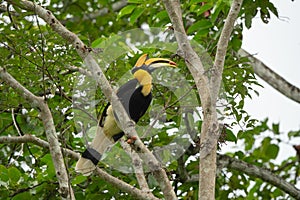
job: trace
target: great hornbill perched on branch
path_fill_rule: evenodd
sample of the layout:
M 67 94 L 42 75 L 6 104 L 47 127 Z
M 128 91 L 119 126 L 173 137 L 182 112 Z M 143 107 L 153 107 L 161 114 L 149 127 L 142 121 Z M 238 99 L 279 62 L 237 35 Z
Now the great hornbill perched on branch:
M 152 88 L 152 81 L 151 72 L 158 68 L 166 66 L 175 67 L 176 63 L 168 59 L 160 58 L 149 58 L 147 54 L 143 54 L 137 61 L 135 65 L 132 70 L 134 78 L 121 86 L 117 92 L 117 96 L 118 96 L 127 113 L 131 119 L 137 123 L 141 117 L 145 114 L 151 102 L 152 98 L 151 90 Z M 118 127 L 116 119 L 111 105 L 108 105 L 102 114 L 100 125 L 103 128 L 97 131 L 96 135 L 91 144 L 83 153 L 81 157 L 78 161 L 76 165 L 75 170 L 85 175 L 90 175 L 101 158 L 101 157 L 108 147 L 119 139 L 124 135 L 123 131 Z

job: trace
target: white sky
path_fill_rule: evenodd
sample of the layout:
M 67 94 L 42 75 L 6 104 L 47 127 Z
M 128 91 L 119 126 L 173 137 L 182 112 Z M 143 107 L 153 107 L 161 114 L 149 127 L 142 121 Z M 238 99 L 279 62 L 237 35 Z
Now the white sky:
M 300 2 L 295 0 L 293 3 L 291 0 L 272 0 L 279 13 L 280 19 L 278 19 L 273 15 L 268 25 L 261 22 L 259 15 L 253 22 L 251 30 L 244 30 L 243 48 L 250 53 L 257 54 L 256 57 L 263 61 L 266 65 L 290 82 L 300 88 L 300 68 L 299 64 L 300 54 Z M 251 114 L 254 118 L 262 119 L 269 118 L 269 126 L 273 122 L 275 123 L 280 122 L 280 130 L 282 133 L 282 137 L 287 143 L 280 146 L 279 161 L 295 154 L 292 144 L 300 144 L 300 137 L 299 140 L 288 141 L 286 136 L 289 130 L 300 130 L 300 104 L 297 103 L 289 99 L 271 87 L 259 78 L 259 81 L 265 88 L 257 88 L 260 94 L 258 97 L 254 95 L 252 101 L 250 98 L 245 104 L 245 110 Z

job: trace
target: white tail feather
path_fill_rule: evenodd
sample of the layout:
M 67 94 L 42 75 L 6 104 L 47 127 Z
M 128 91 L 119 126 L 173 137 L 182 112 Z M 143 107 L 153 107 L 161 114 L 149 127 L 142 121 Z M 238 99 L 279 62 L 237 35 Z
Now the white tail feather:
M 97 131 L 96 135 L 91 144 L 89 148 L 92 148 L 102 155 L 106 151 L 108 147 L 114 143 L 112 139 L 113 138 L 110 138 L 103 133 L 102 128 L 99 127 Z M 96 167 L 92 161 L 88 159 L 81 157 L 80 158 L 77 162 L 75 167 L 75 171 L 81 173 L 86 176 L 88 176 L 94 171 Z
M 77 162 L 75 167 L 75 171 L 84 175 L 84 176 L 88 176 L 94 171 L 96 167 L 91 160 L 81 157 L 80 158 Z

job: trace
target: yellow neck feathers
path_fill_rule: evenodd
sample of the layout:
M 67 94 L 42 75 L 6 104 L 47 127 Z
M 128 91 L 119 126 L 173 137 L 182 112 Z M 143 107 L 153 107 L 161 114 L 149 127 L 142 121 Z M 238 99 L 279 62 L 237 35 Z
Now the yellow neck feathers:
M 152 87 L 152 79 L 151 75 L 146 71 L 141 69 L 139 70 L 138 70 L 133 74 L 136 79 L 138 80 L 139 84 L 143 86 L 142 91 L 141 91 L 144 96 L 146 96 L 150 94 Z

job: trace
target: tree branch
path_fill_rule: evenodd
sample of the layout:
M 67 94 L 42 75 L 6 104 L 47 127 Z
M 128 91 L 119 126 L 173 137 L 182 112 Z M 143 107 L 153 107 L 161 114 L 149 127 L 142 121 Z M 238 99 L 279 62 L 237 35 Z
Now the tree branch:
M 209 81 L 205 74 L 205 70 L 201 61 L 199 57 L 192 47 L 188 38 L 186 34 L 182 19 L 182 15 L 179 0 L 163 0 L 164 5 L 167 11 L 175 32 L 176 39 L 178 43 L 178 48 L 177 54 L 185 59 L 185 62 L 195 81 L 196 86 L 199 94 L 200 94 L 201 102 L 208 105 L 210 104 L 210 100 Z M 206 105 L 201 105 L 204 106 Z M 205 106 L 208 107 L 210 106 Z
M 30 143 L 35 144 L 39 146 L 44 148 L 49 149 L 49 143 L 35 136 L 27 134 L 26 134 L 22 136 L 0 136 L 0 143 L 6 144 L 15 143 Z M 63 149 L 63 152 L 67 155 L 74 158 L 79 158 L 79 154 L 76 153 L 68 149 Z M 72 154 L 75 153 L 74 155 Z
M 109 183 L 115 186 L 121 190 L 128 193 L 134 197 L 138 198 L 139 199 L 150 199 L 157 200 L 159 199 L 155 197 L 150 193 L 142 191 L 122 181 L 114 177 L 97 167 L 96 173 L 102 178 Z M 6 144 L 15 143 L 31 143 L 37 145 L 46 149 L 49 149 L 49 143 L 35 136 L 27 134 L 28 135 L 20 136 L 12 136 L 14 137 L 6 136 L 0 136 L 0 143 L 8 143 Z M 64 154 L 73 159 L 78 160 L 80 156 L 79 153 L 77 153 L 69 149 L 63 148 L 61 148 L 61 150 Z
M 206 75 L 205 70 L 201 61 L 199 57 L 196 52 L 192 48 L 184 29 L 180 5 L 180 0 L 163 0 L 164 5 L 167 11 L 172 24 L 175 31 L 175 36 L 179 46 L 178 54 L 184 58 L 187 66 L 193 77 L 201 100 L 201 105 L 203 109 L 203 122 L 201 128 L 201 141 L 200 160 L 199 158 L 200 165 L 199 174 L 201 174 L 199 177 L 199 188 L 198 199 L 215 199 L 215 191 L 216 155 L 216 150 L 217 138 L 213 136 L 218 134 L 218 129 L 213 128 L 217 126 L 217 115 L 216 111 L 215 106 L 212 102 L 217 102 L 211 99 L 211 94 L 209 80 Z
M 254 56 L 243 49 L 240 49 L 239 54 L 243 57 L 247 57 L 250 61 L 255 73 L 256 74 L 270 85 L 275 89 L 287 97 L 294 101 L 298 103 L 300 103 L 300 88 L 299 88 L 294 85 L 293 85 L 286 80 L 281 76 L 268 67 L 268 66 L 258 59 L 254 57 Z
M 132 160 L 133 166 L 137 180 L 139 184 L 141 190 L 146 192 L 150 192 L 150 190 L 147 181 L 145 177 L 143 168 L 142 163 L 142 161 L 137 153 L 132 151 L 130 145 L 123 140 L 121 140 L 121 145 L 126 152 L 131 158 Z
M 292 184 L 283 179 L 284 178 L 279 177 L 270 171 L 266 169 L 248 163 L 226 155 L 218 155 L 218 169 L 220 170 L 224 168 L 232 169 L 256 178 L 259 178 L 268 183 L 280 189 L 296 199 L 300 199 L 300 190 L 298 189 Z M 199 175 L 193 175 L 186 180 L 188 182 L 197 182 L 199 179 Z
M 219 155 L 218 158 L 218 163 L 220 166 L 220 168 L 228 167 L 226 168 L 237 170 L 244 173 L 248 174 L 250 176 L 256 177 L 261 179 L 279 188 L 296 199 L 300 200 L 300 190 L 295 187 L 295 186 L 281 178 L 277 176 L 268 170 L 259 167 L 234 158 L 232 158 L 226 155 Z
M 243 0 L 234 0 L 232 3 L 229 13 L 227 17 L 219 39 L 218 41 L 215 59 L 214 61 L 214 65 L 212 71 L 212 78 L 211 89 L 213 97 L 212 99 L 217 100 L 217 98 L 222 79 L 222 76 L 227 49 L 231 34 L 234 28 L 234 24 L 238 16 Z
M 120 121 L 120 128 L 124 131 L 125 135 L 131 138 L 135 137 L 137 139 L 133 145 L 135 150 L 139 153 L 141 153 L 141 157 L 153 172 L 154 177 L 159 183 L 162 191 L 166 199 L 176 199 L 176 195 L 168 178 L 166 173 L 157 160 L 149 150 L 143 143 L 140 139 L 135 129 L 134 123 L 128 116 L 117 96 L 113 91 L 109 83 L 101 69 L 91 54 L 90 54 L 92 50 L 86 46 L 84 44 L 79 38 L 78 36 L 67 29 L 54 17 L 52 13 L 44 8 L 29 1 L 23 0 L 16 2 L 11 0 L 7 0 L 12 4 L 20 7 L 26 10 L 35 12 L 40 18 L 44 19 L 46 23 L 50 25 L 52 29 L 67 41 L 73 45 L 81 58 L 84 59 L 85 63 L 89 69 L 89 71 L 93 72 L 93 77 L 101 88 L 104 94 L 107 98 L 112 104 L 118 119 L 124 119 Z
M 177 42 L 178 42 L 179 50 L 182 51 L 180 55 L 185 58 L 186 63 L 194 79 L 200 96 L 203 110 L 203 123 L 201 129 L 201 133 L 200 168 L 199 173 L 201 174 L 199 182 L 199 199 L 214 199 L 216 164 L 216 146 L 219 135 L 219 127 L 217 119 L 216 104 L 221 82 L 225 57 L 230 36 L 233 29 L 234 23 L 238 15 L 243 0 L 234 0 L 228 15 L 219 40 L 218 42 L 217 53 L 212 71 L 212 75 L 210 83 L 207 77 L 200 58 L 192 48 L 186 34 L 184 29 L 180 7 L 180 0 L 163 0 L 165 6 L 174 29 Z
M 92 73 L 89 71 L 81 67 L 79 67 L 68 65 L 70 66 L 66 66 L 64 67 L 72 72 L 78 72 L 84 75 L 91 77 L 93 77 Z
M 59 183 L 61 196 L 64 198 L 75 199 L 72 189 L 69 185 L 69 180 L 67 171 L 64 162 L 62 153 L 60 149 L 60 145 L 58 141 L 52 115 L 47 104 L 42 97 L 38 97 L 33 94 L 23 86 L 8 73 L 6 71 L 4 68 L 0 67 L 0 78 L 5 82 L 11 87 L 15 89 L 19 94 L 21 96 L 30 103 L 33 107 L 37 107 L 39 109 L 42 121 L 44 126 L 47 139 L 51 145 L 50 146 L 50 151 L 55 168 L 56 172 L 56 176 Z

